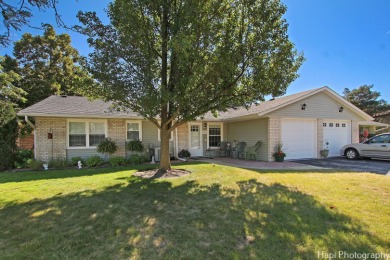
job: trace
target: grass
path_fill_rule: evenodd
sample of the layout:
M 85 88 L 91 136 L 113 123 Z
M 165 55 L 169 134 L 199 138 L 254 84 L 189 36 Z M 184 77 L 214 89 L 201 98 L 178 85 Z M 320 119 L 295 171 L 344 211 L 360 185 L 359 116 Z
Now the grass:
M 82 259 L 86 258 L 107 259 L 153 259 L 160 258 L 177 259 L 241 259 L 245 258 L 268 259 L 316 259 L 321 252 L 335 253 L 339 251 L 367 253 L 390 253 L 390 177 L 365 173 L 255 171 L 225 166 L 197 163 L 174 166 L 190 170 L 193 174 L 175 179 L 147 180 L 132 176 L 136 168 L 113 168 L 0 174 L 0 258 L 5 259 L 55 258 L 60 259 Z

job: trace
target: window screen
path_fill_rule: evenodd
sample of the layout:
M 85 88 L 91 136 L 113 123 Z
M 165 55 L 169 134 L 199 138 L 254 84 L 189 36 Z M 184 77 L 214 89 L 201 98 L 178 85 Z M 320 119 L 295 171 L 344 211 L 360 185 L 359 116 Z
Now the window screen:
M 139 123 L 127 123 L 127 140 L 139 140 L 140 138 Z
M 70 122 L 69 125 L 69 147 L 85 147 L 86 145 L 86 138 L 85 123 L 83 122 Z
M 105 124 L 103 123 L 98 123 L 92 122 L 90 123 L 89 124 L 89 146 L 95 146 L 99 145 L 100 142 L 104 140 L 105 136 Z
M 218 146 L 221 141 L 221 126 L 219 125 L 210 125 L 209 128 L 209 147 L 218 147 Z

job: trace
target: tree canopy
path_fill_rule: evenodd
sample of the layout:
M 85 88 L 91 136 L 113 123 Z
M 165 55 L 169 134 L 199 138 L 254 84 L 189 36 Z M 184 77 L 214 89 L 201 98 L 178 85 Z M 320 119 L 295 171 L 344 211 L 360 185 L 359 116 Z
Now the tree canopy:
M 3 65 L 1 64 L 6 64 L 8 58 L 0 57 L 0 128 L 6 124 L 11 120 L 14 119 L 16 115 L 16 111 L 19 106 L 19 104 L 26 101 L 25 97 L 26 93 L 24 90 L 16 86 L 15 82 L 19 82 L 20 76 L 12 70 L 4 70 Z
M 45 25 L 44 34 L 34 36 L 29 33 L 25 33 L 19 41 L 15 42 L 13 54 L 14 54 L 14 65 L 21 78 L 18 83 L 20 88 L 24 89 L 28 93 L 27 97 L 27 101 L 23 106 L 28 106 L 36 103 L 53 94 L 76 94 L 79 84 L 90 84 L 92 81 L 87 72 L 81 66 L 83 60 L 76 49 L 71 46 L 71 37 L 67 34 L 56 34 L 51 25 Z
M 373 90 L 373 85 L 363 85 L 358 88 L 351 90 L 345 87 L 343 94 L 344 94 L 344 98 L 367 113 L 375 118 L 379 115 L 390 110 L 390 105 L 384 99 L 380 99 L 381 93 Z
M 221 111 L 238 106 L 250 106 L 253 102 L 263 100 L 266 95 L 278 96 L 284 94 L 289 84 L 298 77 L 297 72 L 303 60 L 303 56 L 296 51 L 287 34 L 288 25 L 283 16 L 287 9 L 280 1 L 270 0 L 255 1 L 235 0 L 208 0 L 204 1 L 192 0 L 117 0 L 107 6 L 110 24 L 104 25 L 94 12 L 79 13 L 78 17 L 83 24 L 78 30 L 89 36 L 88 42 L 94 50 L 89 56 L 87 66 L 94 78 L 102 85 L 91 87 L 86 86 L 86 92 L 93 96 L 112 101 L 120 108 L 133 110 L 154 123 L 161 131 L 161 170 L 170 169 L 168 147 L 169 133 L 182 124 L 202 116 L 209 111 Z M 157 115 L 162 119 L 160 124 L 156 119 Z
M 33 15 L 31 10 L 35 8 L 42 12 L 50 8 L 54 10 L 56 20 L 58 25 L 64 25 L 62 21 L 60 16 L 57 11 L 58 0 L 42 0 L 14 1 L 0 0 L 0 4 L 1 14 L 3 19 L 4 31 L 0 33 L 0 45 L 7 46 L 11 41 L 12 31 L 20 31 L 22 27 L 26 25 L 30 26 L 29 22 Z

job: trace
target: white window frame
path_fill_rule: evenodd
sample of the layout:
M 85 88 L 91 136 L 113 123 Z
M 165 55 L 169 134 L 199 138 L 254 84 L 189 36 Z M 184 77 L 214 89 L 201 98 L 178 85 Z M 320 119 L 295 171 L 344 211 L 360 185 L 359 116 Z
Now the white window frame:
M 104 132 L 106 139 L 108 136 L 108 125 L 107 120 L 97 119 L 67 119 L 66 128 L 67 128 L 66 141 L 67 145 L 67 149 L 84 149 L 88 148 L 95 149 L 98 147 L 96 146 L 89 146 L 89 123 L 104 123 L 105 133 Z M 80 122 L 85 123 L 86 145 L 87 146 L 70 147 L 69 144 L 69 124 L 73 122 L 76 122 L 74 123 Z
M 223 134 L 223 123 L 219 122 L 207 122 L 207 148 L 209 149 L 220 148 L 217 146 L 211 146 L 210 148 L 209 139 L 209 131 L 210 125 L 220 125 L 221 131 L 221 142 L 224 141 Z
M 142 127 L 142 120 L 126 120 L 126 135 L 125 137 L 126 141 L 130 141 L 131 140 L 127 139 L 128 125 L 128 123 L 137 123 L 139 126 L 139 140 L 142 141 L 143 134 Z

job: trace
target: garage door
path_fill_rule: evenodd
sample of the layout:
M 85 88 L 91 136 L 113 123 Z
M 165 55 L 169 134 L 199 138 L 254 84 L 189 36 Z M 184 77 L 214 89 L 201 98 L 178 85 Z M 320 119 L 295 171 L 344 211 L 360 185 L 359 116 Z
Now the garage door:
M 329 144 L 328 146 L 329 150 L 329 156 L 339 156 L 339 152 L 341 147 L 347 144 L 351 144 L 351 125 L 350 121 L 332 120 L 324 120 L 323 126 L 324 132 L 323 130 L 324 145 L 328 140 Z
M 316 120 L 289 119 L 282 119 L 281 123 L 282 135 L 282 140 L 283 144 L 286 154 L 286 159 L 316 158 Z

